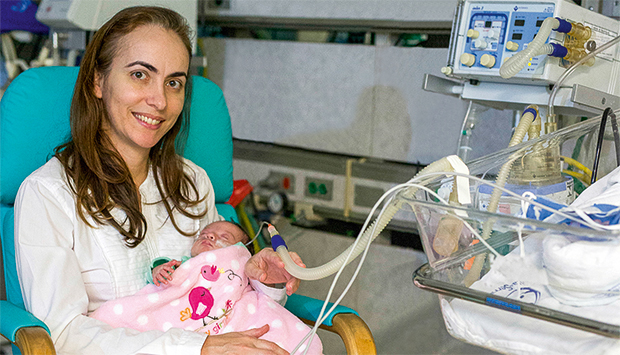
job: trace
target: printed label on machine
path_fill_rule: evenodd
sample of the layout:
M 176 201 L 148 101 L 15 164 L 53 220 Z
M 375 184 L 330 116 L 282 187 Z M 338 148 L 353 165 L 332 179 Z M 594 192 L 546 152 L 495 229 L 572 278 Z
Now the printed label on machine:
M 584 22 L 585 25 L 590 27 L 592 31 L 591 40 L 595 41 L 598 47 L 599 47 L 610 41 L 617 36 L 617 34 L 609 30 L 588 22 Z M 614 55 L 615 50 L 616 52 L 616 46 L 611 46 L 613 47 L 607 49 L 596 56 L 598 58 L 604 59 L 609 61 L 613 61 Z

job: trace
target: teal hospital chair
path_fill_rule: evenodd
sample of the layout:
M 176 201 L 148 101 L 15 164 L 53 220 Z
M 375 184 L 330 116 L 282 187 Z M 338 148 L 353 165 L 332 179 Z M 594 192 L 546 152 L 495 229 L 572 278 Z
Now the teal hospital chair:
M 54 354 L 55 350 L 46 325 L 25 310 L 16 270 L 14 248 L 13 204 L 20 184 L 26 177 L 52 157 L 54 148 L 69 137 L 69 110 L 73 91 L 79 68 L 63 67 L 47 67 L 31 69 L 19 75 L 11 84 L 2 98 L 0 113 L 0 212 L 2 251 L 7 300 L 0 301 L 0 333 L 24 354 Z M 232 134 L 229 113 L 221 90 L 213 83 L 205 78 L 194 76 L 190 130 L 184 155 L 206 170 L 214 186 L 218 212 L 227 219 L 238 220 L 234 207 L 226 204 L 233 191 Z M 376 350 L 370 330 L 353 309 L 341 306 L 320 326 L 340 335 L 349 354 L 375 354 Z M 285 306 L 308 324 L 312 324 L 322 306 L 322 301 L 298 295 L 292 295 Z

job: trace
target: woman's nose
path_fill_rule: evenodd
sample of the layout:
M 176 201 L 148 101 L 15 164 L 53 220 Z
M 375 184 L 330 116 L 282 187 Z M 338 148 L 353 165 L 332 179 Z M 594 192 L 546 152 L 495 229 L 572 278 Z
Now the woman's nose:
M 153 107 L 157 110 L 160 111 L 164 110 L 167 105 L 167 100 L 165 91 L 162 85 L 154 83 L 149 88 L 148 95 L 146 100 L 147 104 Z

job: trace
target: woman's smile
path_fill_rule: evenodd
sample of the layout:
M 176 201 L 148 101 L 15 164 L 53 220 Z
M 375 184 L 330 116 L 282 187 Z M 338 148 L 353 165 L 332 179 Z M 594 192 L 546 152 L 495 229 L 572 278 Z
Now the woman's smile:
M 165 120 L 160 118 L 156 117 L 149 116 L 145 114 L 133 113 L 134 117 L 136 117 L 143 125 L 144 126 L 151 129 L 156 129 L 160 127 L 161 125 Z

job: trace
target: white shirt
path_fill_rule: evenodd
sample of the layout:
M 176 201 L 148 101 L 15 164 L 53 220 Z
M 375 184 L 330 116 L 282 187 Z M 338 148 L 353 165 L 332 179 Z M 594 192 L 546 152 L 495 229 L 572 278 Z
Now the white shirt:
M 112 226 L 90 223 L 92 227 L 82 221 L 76 211 L 75 196 L 67 182 L 62 164 L 53 157 L 49 162 L 29 176 L 21 185 L 15 202 L 15 242 L 17 269 L 26 308 L 49 327 L 57 352 L 64 354 L 199 354 L 207 335 L 174 328 L 164 331 L 140 332 L 125 328 L 113 328 L 104 323 L 86 316 L 105 301 L 133 294 L 145 286 L 151 260 L 160 256 L 178 259 L 187 254 L 193 242 L 193 237 L 185 237 L 176 231 L 162 203 L 155 203 L 161 199 L 151 170 L 140 188 L 143 214 L 147 221 L 147 232 L 144 240 L 135 248 L 127 248 L 121 235 Z M 221 219 L 215 207 L 213 188 L 206 171 L 185 159 L 189 174 L 193 179 L 201 195 L 206 194 L 203 203 L 190 209 L 194 214 L 207 208 L 207 213 L 200 221 L 188 218 L 175 211 L 175 220 L 182 230 L 196 232 L 208 224 Z M 285 290 L 277 290 L 271 297 L 279 302 L 285 297 Z M 111 213 L 119 222 L 124 220 L 124 212 L 116 209 Z

